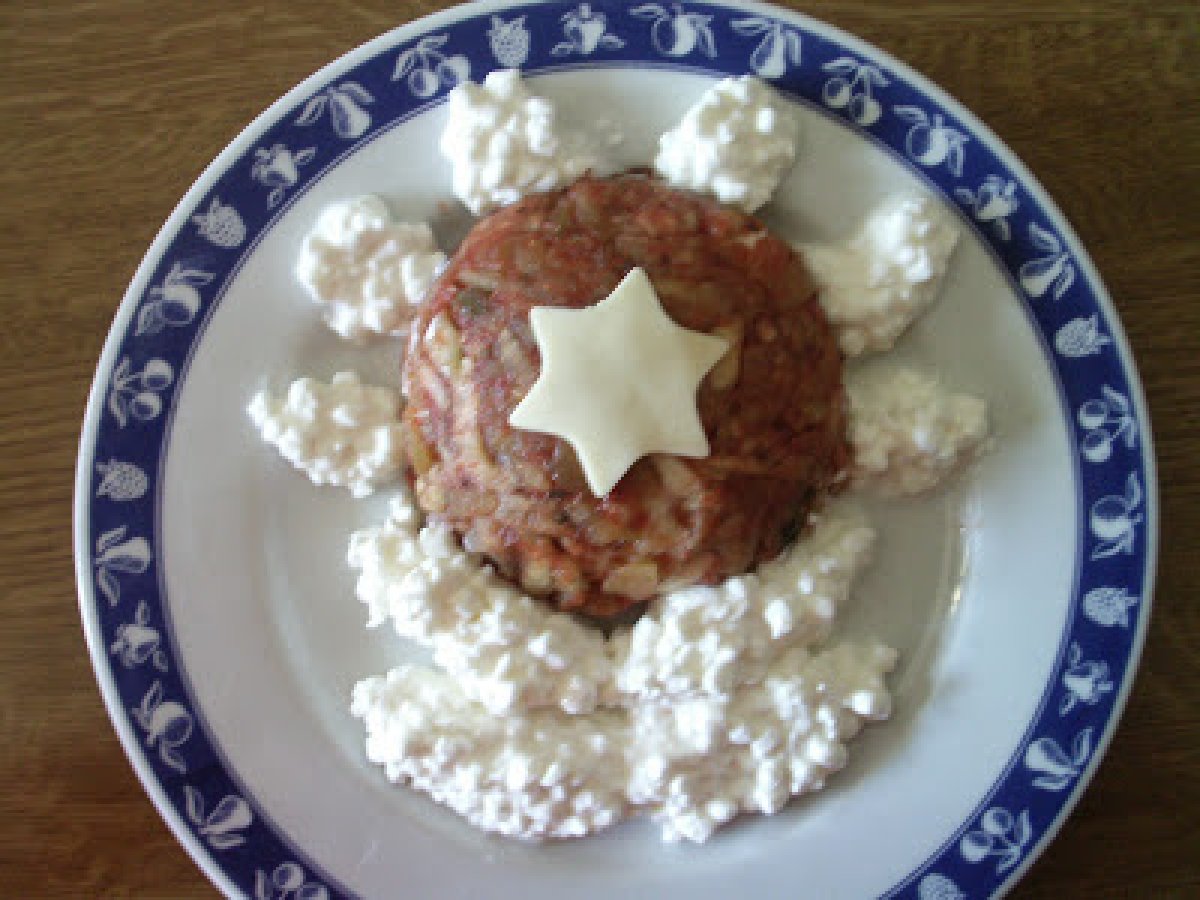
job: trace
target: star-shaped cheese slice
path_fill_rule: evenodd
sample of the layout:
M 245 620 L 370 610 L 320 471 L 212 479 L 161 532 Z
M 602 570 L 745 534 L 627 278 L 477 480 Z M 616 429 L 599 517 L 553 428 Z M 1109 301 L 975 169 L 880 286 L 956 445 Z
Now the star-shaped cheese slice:
M 573 446 L 593 495 L 603 498 L 640 457 L 657 453 L 694 457 L 708 456 L 709 446 L 697 409 L 696 396 L 701 380 L 728 349 L 728 340 L 683 328 L 666 315 L 646 271 L 635 267 L 604 301 L 583 309 L 535 307 L 530 312 L 532 330 L 541 355 L 541 371 L 534 385 L 508 418 L 512 427 L 559 436 Z

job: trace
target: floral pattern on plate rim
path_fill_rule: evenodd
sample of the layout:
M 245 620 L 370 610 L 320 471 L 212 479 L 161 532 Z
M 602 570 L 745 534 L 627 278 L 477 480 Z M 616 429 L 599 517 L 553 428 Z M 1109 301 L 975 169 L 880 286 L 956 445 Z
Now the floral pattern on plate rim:
M 572 2 L 510 7 L 488 4 L 433 32 L 400 28 L 389 46 L 357 65 L 334 65 L 318 89 L 299 101 L 210 183 L 151 270 L 138 273 L 148 288 L 142 315 L 125 315 L 115 370 L 96 375 L 106 388 L 91 416 L 96 438 L 81 454 L 80 471 L 87 470 L 91 604 L 100 632 L 103 662 L 149 770 L 210 861 L 248 897 L 352 895 L 281 835 L 247 789 L 232 777 L 192 698 L 169 631 L 161 569 L 151 543 L 159 492 L 96 490 L 95 473 L 105 460 L 121 460 L 125 479 L 156 472 L 170 427 L 169 413 L 192 351 L 242 260 L 295 197 L 344 155 L 392 125 L 442 102 L 452 85 L 520 58 L 526 70 L 587 66 L 596 49 L 608 64 L 678 66 L 717 76 L 755 72 L 810 109 L 839 118 L 899 158 L 948 199 L 964 206 L 964 220 L 1001 263 L 1041 338 L 1058 379 L 1080 490 L 1077 574 L 1071 617 L 1037 715 L 996 783 L 941 847 L 884 897 L 990 897 L 1020 874 L 1098 759 L 1123 694 L 1148 609 L 1150 473 L 1130 363 L 1108 345 L 1119 328 L 1098 299 L 1104 292 L 1055 227 L 1058 216 L 1044 207 L 974 126 L 940 104 L 881 54 L 802 16 L 764 6 L 755 11 L 697 3 Z M 1094 397 L 1103 384 L 1104 419 Z

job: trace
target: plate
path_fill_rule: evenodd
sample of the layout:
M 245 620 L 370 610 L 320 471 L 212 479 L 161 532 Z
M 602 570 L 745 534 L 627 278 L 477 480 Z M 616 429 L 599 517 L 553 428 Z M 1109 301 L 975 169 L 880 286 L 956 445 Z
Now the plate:
M 249 127 L 204 173 L 164 226 L 134 278 L 110 332 L 89 399 L 77 472 L 75 546 L 82 617 L 101 691 L 133 767 L 176 836 L 229 897 L 284 898 L 428 896 L 725 897 L 734 891 L 830 897 L 982 897 L 1003 894 L 1049 842 L 1100 762 L 1129 690 L 1148 622 L 1157 532 L 1157 497 L 1148 419 L 1131 356 L 1104 286 L 1071 228 L 1025 167 L 971 113 L 903 64 L 841 31 L 794 13 L 760 4 L 478 3 L 406 25 L 354 51 L 295 88 Z M 913 187 L 937 193 L 957 212 L 964 234 L 941 302 L 901 343 L 894 356 L 936 370 L 948 384 L 990 400 L 995 434 L 992 451 L 961 481 L 930 499 L 877 506 L 881 552 L 841 629 L 879 635 L 903 654 L 892 683 L 897 715 L 858 739 L 848 767 L 824 792 L 796 801 L 775 818 L 742 820 L 702 847 L 662 847 L 650 827 L 634 822 L 588 841 L 531 847 L 482 836 L 420 795 L 390 786 L 362 757 L 360 728 L 347 711 L 350 684 L 392 666 L 406 650 L 386 633 L 367 633 L 343 559 L 346 534 L 382 518 L 384 498 L 363 502 L 309 485 L 259 444 L 242 410 L 257 388 L 352 366 L 369 379 L 396 380 L 394 345 L 347 346 L 322 327 L 290 274 L 299 243 L 322 205 L 356 193 L 381 193 L 401 218 L 430 220 L 444 245 L 452 245 L 470 223 L 449 201 L 449 172 L 434 150 L 453 81 L 516 65 L 580 127 L 608 117 L 624 131 L 618 161 L 646 165 L 659 135 L 716 77 L 751 72 L 773 82 L 804 120 L 801 158 L 766 213 L 775 231 L 797 241 L 835 238 L 882 197 Z

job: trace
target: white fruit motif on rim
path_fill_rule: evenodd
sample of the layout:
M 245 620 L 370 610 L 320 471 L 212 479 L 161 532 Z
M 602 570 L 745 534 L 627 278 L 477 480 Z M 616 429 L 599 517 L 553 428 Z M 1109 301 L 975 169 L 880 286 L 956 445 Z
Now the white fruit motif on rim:
M 1072 320 L 1058 330 L 1055 339 L 1055 347 L 1059 354 L 1067 358 L 1079 358 L 1099 353 L 1104 346 L 1111 344 L 1111 339 L 1099 331 L 1098 313 L 1088 317 L 1080 317 Z
M 167 671 L 168 663 L 167 656 L 161 648 L 161 636 L 158 630 L 149 625 L 150 610 L 148 605 L 144 600 L 139 603 L 133 623 L 123 624 L 117 627 L 114 640 L 110 647 L 110 653 L 117 655 L 123 665 L 127 668 L 139 666 L 150 660 L 155 668 L 163 672 Z
M 136 500 L 144 496 L 148 487 L 148 479 L 145 473 L 137 466 L 131 463 L 111 459 L 106 463 L 97 463 L 96 468 L 101 480 L 96 492 L 96 497 L 105 497 L 120 502 Z
M 937 872 L 924 876 L 918 886 L 918 900 L 967 900 L 966 896 L 951 879 Z
M 1075 282 L 1076 272 L 1069 254 L 1063 251 L 1061 241 L 1052 233 L 1031 222 L 1029 228 L 1030 241 L 1043 255 L 1022 265 L 1018 274 L 1023 289 L 1033 298 L 1042 297 L 1052 286 L 1055 300 L 1061 299 Z
M 238 795 L 227 795 L 210 811 L 206 812 L 203 796 L 198 789 L 190 785 L 184 785 L 186 814 L 200 836 L 215 850 L 226 850 L 243 845 L 246 839 L 242 832 L 253 823 L 253 814 L 248 802 Z
M 681 3 L 672 3 L 670 12 L 662 4 L 650 3 L 630 8 L 629 13 L 634 17 L 652 21 L 651 42 L 660 55 L 675 57 L 687 56 L 697 49 L 710 58 L 715 58 L 717 54 L 716 42 L 710 26 L 713 16 L 694 12 L 686 11 Z
M 443 88 L 451 88 L 470 79 L 470 62 L 466 56 L 460 55 L 448 56 L 440 50 L 448 40 L 447 34 L 427 36 L 400 54 L 390 80 L 395 81 L 405 78 L 409 89 L 417 98 L 426 99 L 432 97 Z
M 865 127 L 879 121 L 883 109 L 873 95 L 874 87 L 886 87 L 890 82 L 878 67 L 858 61 L 848 55 L 823 64 L 822 70 L 834 75 L 825 82 L 822 91 L 822 101 L 832 109 L 845 109 L 850 119 L 859 125 Z
M 222 203 L 218 198 L 214 197 L 207 212 L 193 215 L 192 220 L 197 227 L 200 235 L 216 246 L 228 249 L 237 248 L 246 238 L 246 227 L 238 211 L 232 206 Z
M 335 134 L 342 139 L 357 139 L 369 130 L 372 120 L 370 114 L 361 107 L 374 103 L 374 96 L 357 82 L 348 81 L 328 88 L 312 97 L 307 103 L 295 124 L 306 127 L 315 124 L 328 111 Z
M 976 192 L 962 186 L 954 190 L 956 198 L 972 211 L 972 215 L 980 224 L 990 226 L 1000 240 L 1008 242 L 1011 238 L 1011 226 L 1008 219 L 1021 205 L 1016 196 L 1017 187 L 1015 182 L 996 175 L 988 175 Z
M 187 268 L 177 261 L 165 277 L 161 285 L 150 289 L 138 315 L 135 335 L 156 335 L 166 327 L 182 327 L 191 323 L 202 305 L 202 299 L 199 288 L 211 283 L 215 275 L 199 269 Z
M 530 35 L 524 24 L 526 16 L 520 16 L 506 23 L 500 16 L 491 16 L 491 29 L 486 33 L 494 56 L 501 66 L 508 68 L 518 68 L 526 62 L 530 50 Z
M 261 870 L 256 870 L 255 881 L 255 900 L 327 900 L 329 893 L 327 888 L 318 882 L 308 881 L 304 868 L 293 862 L 285 862 L 276 867 L 269 876 Z
M 998 858 L 996 873 L 1001 874 L 1016 865 L 1033 835 L 1029 813 L 1026 809 L 1016 816 L 1003 807 L 992 807 L 983 814 L 980 821 L 980 828 L 966 833 L 961 839 L 959 845 L 960 853 L 967 862 L 978 863 L 990 857 Z
M 171 385 L 174 373 L 170 365 L 162 359 L 154 358 L 147 361 L 141 371 L 133 371 L 130 359 L 124 356 L 114 370 L 107 403 L 107 407 L 117 420 L 120 427 L 125 427 L 131 417 L 143 422 L 152 420 L 162 412 L 162 399 L 157 395 Z
M 932 120 L 924 110 L 911 106 L 897 106 L 892 109 L 898 117 L 912 125 L 906 137 L 905 147 L 909 156 L 922 166 L 933 167 L 945 164 L 952 174 L 961 177 L 965 156 L 964 148 L 969 138 L 956 128 L 946 125 L 941 114 L 934 114 Z
M 1139 602 L 1139 597 L 1131 595 L 1125 588 L 1106 586 L 1093 589 L 1086 594 L 1083 601 L 1084 615 L 1095 624 L 1104 627 L 1119 626 L 1126 629 L 1130 623 L 1129 610 Z
M 1133 554 L 1137 527 L 1142 521 L 1142 515 L 1136 512 L 1142 504 L 1143 492 L 1135 472 L 1127 477 L 1124 493 L 1105 496 L 1096 501 L 1090 508 L 1089 522 L 1092 533 L 1099 541 L 1091 556 L 1092 561 L 1121 553 Z
M 268 198 L 268 208 L 273 209 L 282 201 L 288 190 L 299 182 L 299 169 L 312 162 L 316 155 L 316 147 L 309 147 L 294 153 L 286 146 L 278 142 L 269 148 L 258 147 L 255 151 L 255 160 L 252 167 L 252 177 L 258 182 L 271 189 Z
M 1068 650 L 1067 667 L 1061 679 L 1066 692 L 1059 706 L 1059 715 L 1064 716 L 1071 712 L 1078 704 L 1095 705 L 1115 688 L 1115 684 L 1110 678 L 1110 670 L 1107 662 L 1100 660 L 1084 660 L 1082 650 L 1077 642 L 1073 642 Z
M 116 574 L 139 575 L 146 572 L 153 558 L 149 543 L 142 537 L 126 538 L 127 526 L 119 526 L 101 534 L 97 540 L 94 564 L 99 589 L 113 606 L 120 600 L 120 586 Z
M 146 733 L 145 742 L 148 747 L 158 747 L 160 757 L 163 763 L 180 773 L 186 772 L 186 765 L 177 751 L 191 736 L 194 726 L 192 715 L 177 701 L 164 701 L 164 691 L 160 681 L 155 681 L 144 696 L 140 705 L 131 710 L 133 719 Z
M 1077 414 L 1078 423 L 1085 432 L 1081 445 L 1081 455 L 1091 463 L 1104 463 L 1111 457 L 1114 444 L 1121 440 L 1129 450 L 1135 447 L 1138 435 L 1138 427 L 1130 402 L 1124 395 L 1104 384 L 1101 388 L 1102 397 L 1088 401 L 1081 405 Z
M 1039 774 L 1032 781 L 1033 786 L 1043 790 L 1059 792 L 1065 789 L 1079 776 L 1091 755 L 1093 728 L 1087 727 L 1078 733 L 1071 743 L 1070 752 L 1065 751 L 1053 738 L 1043 737 L 1031 743 L 1026 751 L 1024 759 L 1026 767 Z
M 760 17 L 750 17 L 731 21 L 731 28 L 738 34 L 745 36 L 764 35 L 749 59 L 749 69 L 761 78 L 769 80 L 778 78 L 785 74 L 789 66 L 800 66 L 802 58 L 802 37 L 796 30 L 785 27 L 782 23 Z
M 589 55 L 599 50 L 618 50 L 625 46 L 624 40 L 613 34 L 608 33 L 606 13 L 593 10 L 590 3 L 582 3 L 578 8 L 561 16 L 564 34 L 567 40 L 557 44 L 551 49 L 552 56 L 563 56 L 575 53 Z

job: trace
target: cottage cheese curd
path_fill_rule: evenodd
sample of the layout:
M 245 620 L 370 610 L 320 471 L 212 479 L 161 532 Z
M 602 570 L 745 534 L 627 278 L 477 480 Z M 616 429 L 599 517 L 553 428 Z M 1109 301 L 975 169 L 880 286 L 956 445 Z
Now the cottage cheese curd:
M 419 513 L 405 494 L 393 498 L 388 519 L 381 527 L 357 532 L 351 537 L 347 562 L 359 572 L 355 592 L 368 609 L 368 626 L 375 627 L 390 619 L 399 634 L 433 650 L 433 662 L 455 678 L 466 696 L 497 716 L 521 709 L 552 707 L 576 715 L 594 711 L 610 681 L 612 666 L 606 642 L 598 630 L 583 627 L 571 617 L 551 610 L 511 586 L 473 556 L 465 553 L 450 530 L 437 524 L 421 526 Z
M 630 629 L 613 636 L 616 688 L 626 704 L 669 698 L 700 697 L 728 701 L 738 686 L 761 681 L 769 664 L 790 647 L 815 645 L 827 637 L 838 609 L 846 603 L 854 577 L 867 565 L 875 533 L 857 516 L 836 512 L 817 519 L 809 535 L 754 573 L 730 578 L 718 586 L 699 585 L 671 592 L 651 602 L 648 610 Z
M 284 397 L 275 397 L 262 390 L 252 398 L 247 411 L 264 441 L 275 446 L 282 456 L 307 475 L 314 484 L 329 484 L 348 488 L 355 497 L 367 496 L 379 485 L 393 479 L 400 473 L 403 461 L 399 420 L 400 396 L 394 389 L 364 385 L 354 372 L 338 372 L 328 385 L 307 377 L 293 381 Z
M 578 837 L 604 829 L 632 813 L 645 813 L 660 825 L 663 839 L 701 842 L 740 812 L 776 813 L 794 795 L 822 788 L 826 777 L 847 764 L 846 746 L 866 722 L 888 717 L 892 703 L 883 679 L 895 663 L 895 652 L 878 644 L 840 646 L 814 655 L 797 647 L 778 659 L 761 683 L 743 688 L 728 700 L 697 698 L 640 704 L 630 709 L 599 710 L 588 716 L 570 716 L 544 709 L 497 717 L 469 699 L 455 679 L 443 672 L 416 666 L 399 666 L 384 677 L 363 680 L 353 689 L 352 712 L 364 721 L 368 759 L 382 766 L 389 780 L 407 782 L 459 813 L 483 830 L 526 839 Z
M 322 316 L 331 329 L 346 339 L 358 339 L 371 334 L 402 335 L 414 309 L 446 264 L 446 255 L 437 250 L 429 226 L 423 223 L 395 222 L 382 198 L 369 195 L 329 205 L 319 216 L 313 232 L 304 239 L 294 273 L 322 311 Z
M 479 829 L 524 839 L 579 837 L 610 826 L 624 815 L 626 805 L 622 793 L 622 743 L 627 727 L 618 714 L 606 712 L 574 717 L 543 710 L 498 717 L 468 697 L 456 679 L 447 673 L 421 667 L 400 666 L 381 678 L 366 679 L 354 687 L 351 711 L 365 722 L 367 759 L 382 766 L 390 781 L 406 781 L 457 812 Z
M 849 437 L 854 451 L 854 482 L 859 486 L 868 487 L 885 496 L 911 495 L 929 490 L 978 453 L 988 435 L 987 404 L 980 399 L 946 390 L 936 379 L 907 368 L 847 373 L 846 384 L 850 407 Z
M 662 135 L 658 154 L 654 162 L 656 172 L 675 187 L 712 194 L 720 200 L 752 213 L 768 201 L 795 159 L 798 134 L 798 123 L 766 83 L 751 76 L 725 78 L 709 89 L 685 114 L 676 127 Z
M 800 247 L 807 265 L 821 287 L 820 300 L 832 325 L 837 330 L 842 351 L 850 356 L 890 349 L 902 333 L 936 300 L 959 234 L 949 213 L 937 200 L 926 196 L 903 196 L 888 200 L 866 218 L 857 233 L 842 245 Z
M 739 689 L 727 701 L 703 696 L 640 704 L 630 710 L 632 734 L 628 745 L 625 793 L 632 807 L 644 809 L 661 826 L 663 839 L 702 842 L 739 812 L 776 813 L 795 795 L 821 789 L 827 776 L 843 768 L 849 758 L 845 744 L 859 732 L 864 721 L 885 720 L 891 713 L 891 699 L 883 678 L 895 666 L 896 652 L 876 642 L 862 646 L 843 644 L 814 654 L 796 647 L 775 659 L 762 681 Z
M 366 725 L 368 758 L 383 766 L 389 779 L 409 782 L 486 830 L 529 839 L 578 836 L 602 829 L 631 813 L 645 813 L 660 824 L 664 840 L 702 840 L 741 811 L 777 812 L 791 796 L 822 787 L 825 777 L 847 763 L 846 745 L 865 721 L 886 718 L 892 705 L 883 678 L 895 663 L 895 652 L 881 645 L 840 645 L 815 652 L 865 555 L 870 531 L 849 516 L 831 516 L 816 525 L 813 537 L 776 566 L 777 571 L 747 578 L 735 601 L 680 614 L 665 597 L 640 641 L 626 630 L 610 643 L 593 643 L 596 632 L 540 605 L 491 607 L 491 634 L 508 633 L 510 666 L 460 667 L 453 661 L 441 671 L 405 665 L 356 685 L 351 709 Z M 478 621 L 477 615 L 461 613 L 486 594 L 440 574 L 442 554 L 423 564 L 429 581 L 448 589 L 420 590 L 375 565 L 375 575 L 358 585 L 375 621 L 390 615 L 402 634 L 414 633 L 409 621 Z M 581 709 L 553 708 L 540 693 L 522 695 L 515 681 L 502 707 L 492 707 L 488 680 L 540 676 L 528 637 L 539 643 L 555 619 L 576 635 L 580 656 L 560 658 L 568 671 L 578 664 L 597 677 L 596 704 Z M 423 634 L 439 633 L 441 645 L 473 642 L 467 629 L 425 627 Z M 360 534 L 351 541 L 352 560 L 379 538 Z M 411 591 L 407 609 L 388 605 L 388 598 Z M 376 546 L 369 553 L 393 559 L 392 547 Z M 396 504 L 391 519 L 408 519 L 402 504 Z M 778 604 L 792 609 L 789 628 Z M 784 589 L 795 582 L 799 600 Z M 476 579 L 491 577 L 476 565 Z M 598 681 L 607 671 L 613 682 Z
M 440 150 L 452 165 L 452 191 L 476 216 L 514 202 L 530 193 L 549 191 L 573 181 L 595 165 L 595 158 L 584 150 L 582 138 L 561 135 L 556 127 L 556 110 L 549 100 L 530 94 L 516 69 L 492 71 L 481 85 L 465 81 L 450 92 L 448 103 L 448 120 L 440 140 Z

